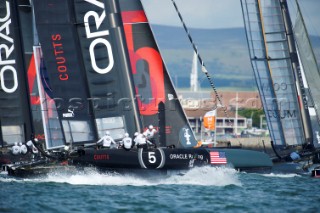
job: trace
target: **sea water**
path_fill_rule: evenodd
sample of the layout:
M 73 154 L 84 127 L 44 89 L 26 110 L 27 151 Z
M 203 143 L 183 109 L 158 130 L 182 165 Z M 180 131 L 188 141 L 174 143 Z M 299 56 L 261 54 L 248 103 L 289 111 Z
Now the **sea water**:
M 238 172 L 231 168 L 202 167 L 190 170 L 184 175 L 173 175 L 166 177 L 140 177 L 129 175 L 122 175 L 115 173 L 101 173 L 92 169 L 72 174 L 60 173 L 52 173 L 41 178 L 23 179 L 9 177 L 4 174 L 0 175 L 0 212 L 27 213 L 32 212 L 75 212 L 79 213 L 110 212 L 212 212 L 320 212 L 320 179 L 315 179 L 308 176 L 292 174 L 257 174 Z

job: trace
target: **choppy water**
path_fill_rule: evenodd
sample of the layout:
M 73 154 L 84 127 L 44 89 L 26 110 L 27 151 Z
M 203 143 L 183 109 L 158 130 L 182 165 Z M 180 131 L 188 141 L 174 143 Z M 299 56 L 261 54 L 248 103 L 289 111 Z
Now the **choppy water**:
M 0 212 L 12 212 L 16 213 L 23 212 L 107 212 L 309 212 L 320 212 L 320 179 L 313 179 L 307 176 L 302 176 L 294 174 L 253 174 L 241 173 L 229 168 L 221 168 L 206 167 L 192 169 L 184 176 L 173 175 L 166 178 L 159 179 L 155 177 L 144 178 L 117 174 L 102 174 L 93 170 L 75 174 L 51 174 L 43 178 L 33 179 L 20 179 L 10 178 L 4 175 L 0 175 Z

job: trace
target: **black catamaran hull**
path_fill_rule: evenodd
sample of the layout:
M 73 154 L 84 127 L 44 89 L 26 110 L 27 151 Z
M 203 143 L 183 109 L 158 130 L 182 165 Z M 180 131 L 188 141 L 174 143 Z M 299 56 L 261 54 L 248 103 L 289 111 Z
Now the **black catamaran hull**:
M 227 166 L 241 171 L 254 172 L 269 172 L 273 166 L 271 160 L 265 153 L 240 149 L 212 148 L 184 149 L 159 148 L 149 149 L 133 149 L 129 150 L 119 149 L 108 149 L 87 148 L 78 150 L 77 156 L 68 158 L 68 164 L 63 165 L 66 161 L 61 161 L 54 160 L 50 161 L 42 159 L 33 162 L 17 164 L 7 165 L 6 170 L 10 176 L 25 177 L 43 175 L 53 171 L 68 171 L 76 168 L 81 170 L 86 167 L 92 167 L 97 168 L 102 171 L 113 171 L 121 173 L 133 173 L 143 175 L 158 171 L 165 174 L 175 172 L 181 173 L 195 167 L 206 166 Z
M 82 155 L 80 157 L 73 159 L 73 164 L 87 165 L 91 165 L 102 168 L 121 168 L 144 169 L 184 170 L 189 169 L 194 167 L 208 165 L 216 166 L 221 165 L 229 165 L 234 168 L 243 171 L 269 169 L 272 167 L 272 163 L 270 159 L 266 154 L 261 152 L 238 149 L 211 148 L 185 149 L 158 148 L 154 149 L 135 149 L 128 151 L 121 149 L 105 149 L 97 150 L 93 148 L 89 148 L 80 151 Z M 213 157 L 216 153 L 217 157 Z

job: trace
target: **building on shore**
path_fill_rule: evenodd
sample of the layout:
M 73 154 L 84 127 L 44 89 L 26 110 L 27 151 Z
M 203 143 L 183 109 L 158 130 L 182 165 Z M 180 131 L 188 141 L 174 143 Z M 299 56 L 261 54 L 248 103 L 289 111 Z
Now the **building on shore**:
M 243 131 L 251 128 L 252 120 L 246 118 L 242 116 L 238 115 L 238 109 L 261 109 L 262 106 L 258 92 L 241 92 L 225 91 L 219 92 L 219 96 L 222 104 L 217 103 L 217 99 L 213 93 L 200 93 L 190 92 L 179 92 L 180 96 L 179 97 L 188 119 L 191 126 L 197 137 L 202 136 L 202 134 L 206 134 L 206 130 L 203 126 L 203 117 L 205 113 L 214 109 L 217 109 L 216 126 L 217 136 L 221 135 L 235 137 L 239 137 Z M 260 128 L 265 127 L 265 120 L 261 116 L 261 124 Z
M 236 113 L 233 111 L 228 111 L 226 116 L 223 109 L 219 108 L 218 108 L 217 112 L 216 123 L 217 135 L 240 135 L 243 129 L 247 129 L 248 127 L 246 118 L 238 115 L 237 119 L 236 117 Z M 199 108 L 200 109 L 188 108 L 184 108 L 191 127 L 193 131 L 197 134 L 202 134 L 200 133 L 205 131 L 205 130 L 203 126 L 203 117 L 206 112 L 210 111 L 210 110 Z

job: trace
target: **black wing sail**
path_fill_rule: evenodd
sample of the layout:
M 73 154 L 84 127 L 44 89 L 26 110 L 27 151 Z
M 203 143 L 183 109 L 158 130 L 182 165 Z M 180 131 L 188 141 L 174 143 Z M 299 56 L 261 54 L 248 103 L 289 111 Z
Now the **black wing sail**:
M 128 54 L 125 50 L 125 39 L 117 1 L 77 0 L 35 0 L 35 12 L 38 32 L 53 95 L 58 108 L 60 100 L 64 104 L 59 112 L 59 117 L 62 123 L 66 140 L 77 142 L 95 140 L 102 136 L 108 130 L 114 139 L 121 139 L 126 131 L 131 135 L 140 130 L 140 121 L 137 104 L 134 99 L 134 91 L 132 75 L 130 70 Z M 74 134 L 78 135 L 81 140 L 75 140 Z M 80 131 L 85 133 L 77 132 L 81 126 Z
M 158 127 L 162 126 L 159 121 L 159 117 L 162 117 L 165 121 L 165 130 L 159 128 L 159 132 L 165 132 L 166 144 L 160 145 L 174 145 L 177 147 L 191 147 L 196 145 L 196 140 L 191 130 L 185 115 L 163 61 L 152 32 L 140 1 L 138 0 L 120 0 L 121 13 L 125 31 L 127 46 L 130 58 L 132 73 L 134 77 L 134 81 L 140 113 L 142 117 L 143 126 L 146 128 L 150 125 Z M 162 116 L 158 116 L 159 112 Z
M 30 113 L 30 107 L 28 95 L 28 90 L 26 74 L 26 70 L 24 62 L 24 48 L 22 44 L 22 35 L 20 25 L 18 9 L 19 2 L 15 0 L 0 1 L 0 43 L 1 47 L 0 68 L 0 109 L 1 137 L 2 145 L 10 145 L 19 141 L 24 142 L 29 139 L 33 131 L 32 128 L 33 127 Z
M 64 0 L 35 0 L 34 5 L 36 24 L 37 30 L 43 53 L 45 63 L 52 90 L 52 95 L 57 107 L 58 115 L 61 122 L 66 142 L 69 143 L 73 142 L 80 143 L 96 140 L 94 121 L 91 111 L 90 105 L 88 101 L 89 97 L 89 93 L 86 84 L 86 78 L 84 68 L 81 59 L 82 58 L 78 40 L 76 27 L 73 12 L 73 2 Z
M 127 132 L 131 135 L 140 130 L 140 124 L 137 104 L 135 103 L 133 81 L 130 69 L 128 54 L 125 50 L 125 38 L 117 1 L 76 0 L 74 1 L 77 29 L 80 40 L 80 45 L 89 89 L 90 97 L 92 98 L 93 110 L 94 115 L 99 137 L 103 135 L 105 130 L 109 130 L 114 139 L 118 139 L 123 138 L 124 133 Z

